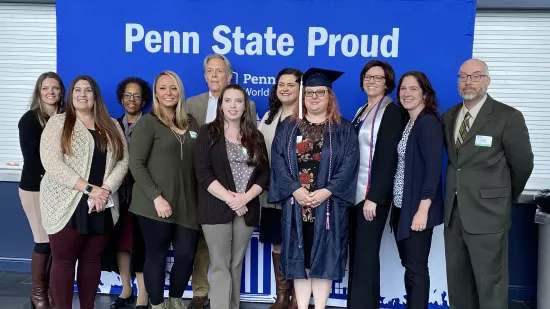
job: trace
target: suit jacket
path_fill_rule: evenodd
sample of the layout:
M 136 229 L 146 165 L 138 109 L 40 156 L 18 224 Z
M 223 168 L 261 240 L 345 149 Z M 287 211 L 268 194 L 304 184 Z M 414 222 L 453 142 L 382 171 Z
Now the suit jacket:
M 197 121 L 200 127 L 206 123 L 206 118 L 209 100 L 209 91 L 201 94 L 191 97 L 186 100 L 186 106 L 188 114 L 192 114 Z M 250 113 L 253 120 L 257 123 L 256 107 L 254 101 L 250 100 Z
M 488 95 L 458 153 L 455 147 L 455 125 L 462 103 L 456 105 L 443 114 L 443 122 L 447 153 L 449 158 L 446 177 L 445 220 L 445 226 L 448 226 L 455 197 L 456 197 L 462 223 L 466 232 L 474 234 L 483 234 L 503 232 L 509 229 L 511 225 L 511 204 L 520 196 L 533 169 L 533 154 L 528 131 L 522 113 L 516 109 L 493 99 Z M 480 136 L 487 136 L 493 138 L 490 147 L 476 146 L 476 138 Z
M 442 162 L 444 143 L 444 137 L 440 120 L 428 108 L 424 108 L 417 118 L 412 128 L 407 141 L 405 159 L 404 182 L 403 189 L 402 204 L 397 232 L 397 239 L 398 241 L 409 237 L 414 216 L 418 211 L 421 200 L 430 199 L 431 203 L 429 210 L 426 228 L 432 228 L 443 223 L 442 167 Z
M 235 182 L 227 154 L 225 139 L 222 138 L 213 144 L 211 137 L 207 130 L 208 125 L 203 125 L 200 130 L 194 150 L 194 163 L 196 176 L 199 186 L 197 190 L 198 194 L 197 221 L 200 224 L 224 224 L 232 221 L 236 214 L 228 207 L 226 203 L 208 192 L 208 187 L 216 180 L 226 189 L 236 192 Z M 270 178 L 270 173 L 269 162 L 266 162 L 254 168 L 247 184 L 246 192 L 255 184 L 259 185 L 264 191 L 268 189 Z M 247 204 L 248 212 L 244 215 L 244 219 L 247 226 L 255 226 L 259 224 L 260 214 L 260 201 L 258 195 Z M 262 139 L 262 147 L 264 152 L 267 153 L 265 142 Z

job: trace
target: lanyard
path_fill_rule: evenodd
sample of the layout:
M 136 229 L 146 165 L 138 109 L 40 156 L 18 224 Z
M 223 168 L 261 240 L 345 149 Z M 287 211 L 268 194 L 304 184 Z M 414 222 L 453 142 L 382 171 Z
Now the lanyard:
M 374 132 L 377 115 L 379 111 L 383 98 L 384 99 L 383 97 L 377 105 L 376 108 L 371 125 L 371 132 L 369 150 L 369 169 L 368 182 L 366 190 L 366 195 L 367 195 L 370 189 L 371 184 L 372 162 L 373 157 L 374 141 L 373 143 L 374 136 Z M 358 132 L 360 131 L 364 122 L 368 117 L 374 108 L 371 108 L 365 117 L 359 123 L 358 128 Z

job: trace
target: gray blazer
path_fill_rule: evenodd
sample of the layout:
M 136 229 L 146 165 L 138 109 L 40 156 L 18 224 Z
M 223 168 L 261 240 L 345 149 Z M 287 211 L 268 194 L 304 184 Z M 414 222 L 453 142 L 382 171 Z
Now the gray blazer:
M 446 194 L 444 210 L 445 227 L 448 226 L 455 197 L 456 196 L 462 224 L 468 233 L 477 234 L 485 234 L 503 232 L 509 229 L 511 225 L 511 205 L 521 194 L 533 170 L 534 159 L 528 132 L 522 113 L 516 109 L 493 99 L 488 95 L 486 100 L 475 120 L 459 152 L 456 151 L 454 137 L 456 118 L 459 113 L 462 103 L 456 105 L 444 113 L 443 120 L 447 153 L 449 158 L 446 177 Z M 476 146 L 476 136 L 492 136 L 492 145 L 488 147 Z
M 191 97 L 186 100 L 186 105 L 187 113 L 192 114 L 197 121 L 200 126 L 204 125 L 206 121 L 206 116 L 208 107 L 209 97 L 209 91 L 201 94 Z M 250 112 L 253 120 L 257 125 L 257 120 L 256 109 L 254 101 L 250 100 Z

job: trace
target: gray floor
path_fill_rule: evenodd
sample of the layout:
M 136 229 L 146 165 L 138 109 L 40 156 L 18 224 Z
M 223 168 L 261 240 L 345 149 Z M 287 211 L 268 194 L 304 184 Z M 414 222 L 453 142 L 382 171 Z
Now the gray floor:
M 0 309 L 30 309 L 29 295 L 31 290 L 31 281 L 29 273 L 0 272 Z M 113 300 L 117 297 L 113 295 L 100 295 L 96 298 L 95 307 L 98 309 L 107 309 L 112 300 Z M 509 309 L 537 309 L 535 303 L 510 302 Z M 241 308 L 246 309 L 267 309 L 270 305 L 265 304 L 241 303 Z M 77 294 L 73 299 L 73 308 L 79 308 Z

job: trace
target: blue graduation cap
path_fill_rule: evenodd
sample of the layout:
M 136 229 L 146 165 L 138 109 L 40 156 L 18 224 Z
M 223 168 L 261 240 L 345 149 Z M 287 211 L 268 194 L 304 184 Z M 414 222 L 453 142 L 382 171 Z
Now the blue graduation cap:
M 326 69 L 318 68 L 310 68 L 296 81 L 300 83 L 299 100 L 299 119 L 302 119 L 302 101 L 303 87 L 308 87 L 325 86 L 332 89 L 332 84 L 341 76 L 345 73 L 343 72 Z

